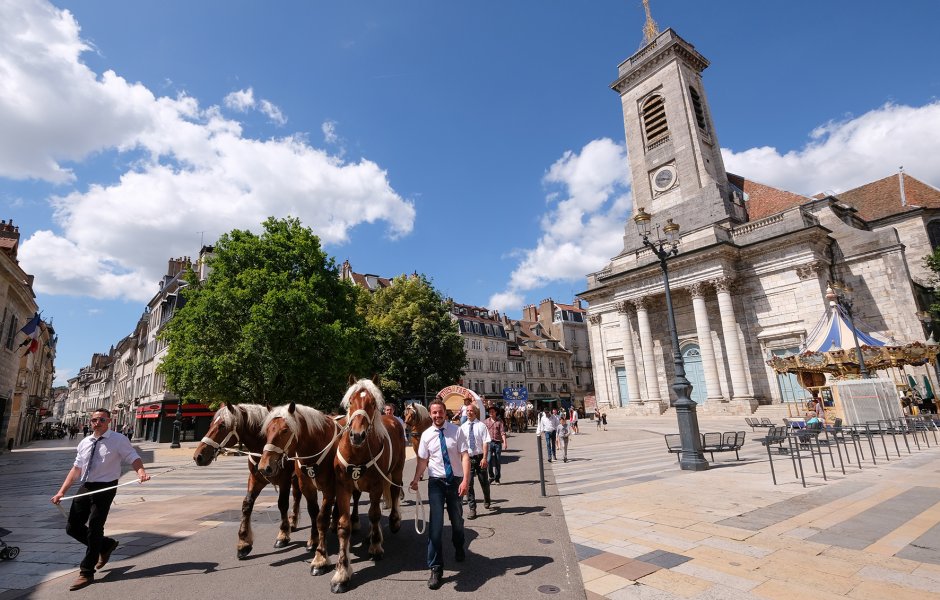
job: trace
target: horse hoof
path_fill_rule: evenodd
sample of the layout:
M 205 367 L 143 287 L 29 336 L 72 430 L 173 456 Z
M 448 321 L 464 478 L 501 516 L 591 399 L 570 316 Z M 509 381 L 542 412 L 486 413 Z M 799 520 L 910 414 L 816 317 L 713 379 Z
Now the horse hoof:
M 287 539 L 278 539 L 274 544 L 274 548 L 283 548 L 288 546 L 291 540 Z
M 237 557 L 240 561 L 246 559 L 251 552 L 253 548 L 251 545 L 246 547 L 242 548 L 237 551 Z
M 329 572 L 329 568 L 325 566 L 321 567 L 311 567 L 310 572 L 312 576 L 320 576 L 325 574 Z
M 389 528 L 392 533 L 396 533 L 400 530 L 401 526 L 401 522 L 399 520 L 398 522 L 392 523 L 389 524 Z
M 332 584 L 330 589 L 332 593 L 344 593 L 348 591 L 348 582 L 343 582 L 337 583 Z

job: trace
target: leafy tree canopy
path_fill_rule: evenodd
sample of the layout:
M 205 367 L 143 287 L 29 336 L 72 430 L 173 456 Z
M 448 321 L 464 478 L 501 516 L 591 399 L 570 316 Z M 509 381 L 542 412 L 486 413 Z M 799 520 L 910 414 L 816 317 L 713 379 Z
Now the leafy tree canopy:
M 280 404 L 293 401 L 328 411 L 335 410 L 345 391 L 348 374 L 367 372 L 371 349 L 365 320 L 357 308 L 357 292 L 352 285 L 340 280 L 335 261 L 321 250 L 319 239 L 296 218 L 266 220 L 261 235 L 237 229 L 221 237 L 207 263 L 211 274 L 201 283 L 193 272 L 187 275 L 188 286 L 182 291 L 187 303 L 170 319 L 161 335 L 170 345 L 160 369 L 166 374 L 168 387 L 186 400 L 217 404 L 224 401 Z
M 382 378 L 383 392 L 392 400 L 423 394 L 426 382 L 428 394 L 432 395 L 442 386 L 455 383 L 462 374 L 466 359 L 462 339 L 440 294 L 423 274 L 393 278 L 390 286 L 379 290 L 363 301 L 374 345 L 373 362 Z

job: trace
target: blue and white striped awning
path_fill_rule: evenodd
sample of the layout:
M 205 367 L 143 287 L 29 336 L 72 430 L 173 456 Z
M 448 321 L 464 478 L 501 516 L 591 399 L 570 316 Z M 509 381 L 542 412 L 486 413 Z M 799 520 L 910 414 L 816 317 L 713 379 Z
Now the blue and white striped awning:
M 855 348 L 855 342 L 853 336 L 853 329 L 844 308 L 835 303 L 831 303 L 825 314 L 808 337 L 804 346 L 804 350 L 823 352 L 841 349 L 845 350 Z M 860 345 L 865 345 L 878 347 L 886 345 L 887 341 L 873 333 L 865 333 L 857 325 L 854 329 Z

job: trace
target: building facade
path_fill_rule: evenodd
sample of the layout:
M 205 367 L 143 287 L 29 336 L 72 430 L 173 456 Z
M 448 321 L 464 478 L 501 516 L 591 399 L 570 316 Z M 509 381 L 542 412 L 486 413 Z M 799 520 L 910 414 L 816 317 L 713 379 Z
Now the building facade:
M 587 312 L 583 307 L 580 299 L 576 299 L 573 304 L 560 304 L 549 298 L 541 301 L 538 306 L 530 305 L 523 308 L 523 320 L 539 322 L 548 333 L 549 337 L 558 341 L 561 347 L 571 353 L 570 361 L 571 399 L 577 408 L 584 408 L 584 397 L 595 392 L 591 365 L 590 344 L 587 326 Z
M 791 376 L 777 376 L 765 362 L 769 356 L 796 353 L 826 309 L 825 292 L 829 281 L 839 281 L 852 286 L 858 324 L 881 337 L 901 343 L 926 340 L 918 313 L 924 308 L 921 281 L 929 275 L 913 267 L 936 243 L 929 236 L 940 237 L 940 223 L 934 224 L 932 206 L 940 208 L 938 191 L 907 178 L 909 190 L 917 187 L 919 207 L 896 202 L 890 184 L 855 190 L 835 196 L 809 197 L 766 186 L 726 172 L 701 75 L 709 62 L 690 44 L 670 29 L 658 34 L 618 67 L 618 76 L 611 86 L 621 97 L 636 215 L 642 208 L 652 215 L 655 237 L 671 222 L 680 225 L 680 253 L 667 261 L 680 349 L 700 413 L 749 414 L 762 404 L 805 400 L 805 390 L 795 389 Z M 658 259 L 645 245 L 631 220 L 625 224 L 622 251 L 601 270 L 588 275 L 587 290 L 578 295 L 589 303 L 589 332 L 597 402 L 632 414 L 662 414 L 676 399 L 670 386 L 674 378 L 673 347 L 667 325 L 663 272 Z

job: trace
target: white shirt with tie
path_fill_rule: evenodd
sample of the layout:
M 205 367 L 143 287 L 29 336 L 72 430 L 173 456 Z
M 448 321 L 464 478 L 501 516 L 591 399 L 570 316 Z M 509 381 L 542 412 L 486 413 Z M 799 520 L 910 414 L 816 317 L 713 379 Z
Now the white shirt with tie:
M 459 427 L 464 434 L 468 441 L 468 451 L 471 457 L 481 455 L 486 451 L 487 445 L 492 440 L 486 425 L 478 420 L 471 421 L 469 420 Z
M 95 436 L 87 436 L 77 445 L 77 454 L 73 465 L 82 469 L 81 482 L 109 482 L 118 480 L 122 473 L 122 464 L 131 464 L 140 458 L 138 454 L 126 436 L 109 429 L 100 437 L 100 441 L 95 445 Z M 94 456 L 91 455 L 94 447 Z
M 445 477 L 445 467 L 442 456 L 440 442 L 439 429 L 432 425 L 422 433 L 419 443 L 417 454 L 419 458 L 428 459 L 428 476 L 433 477 Z M 463 477 L 461 453 L 468 450 L 467 438 L 462 429 L 449 422 L 445 422 L 443 428 L 445 440 L 454 477 Z

